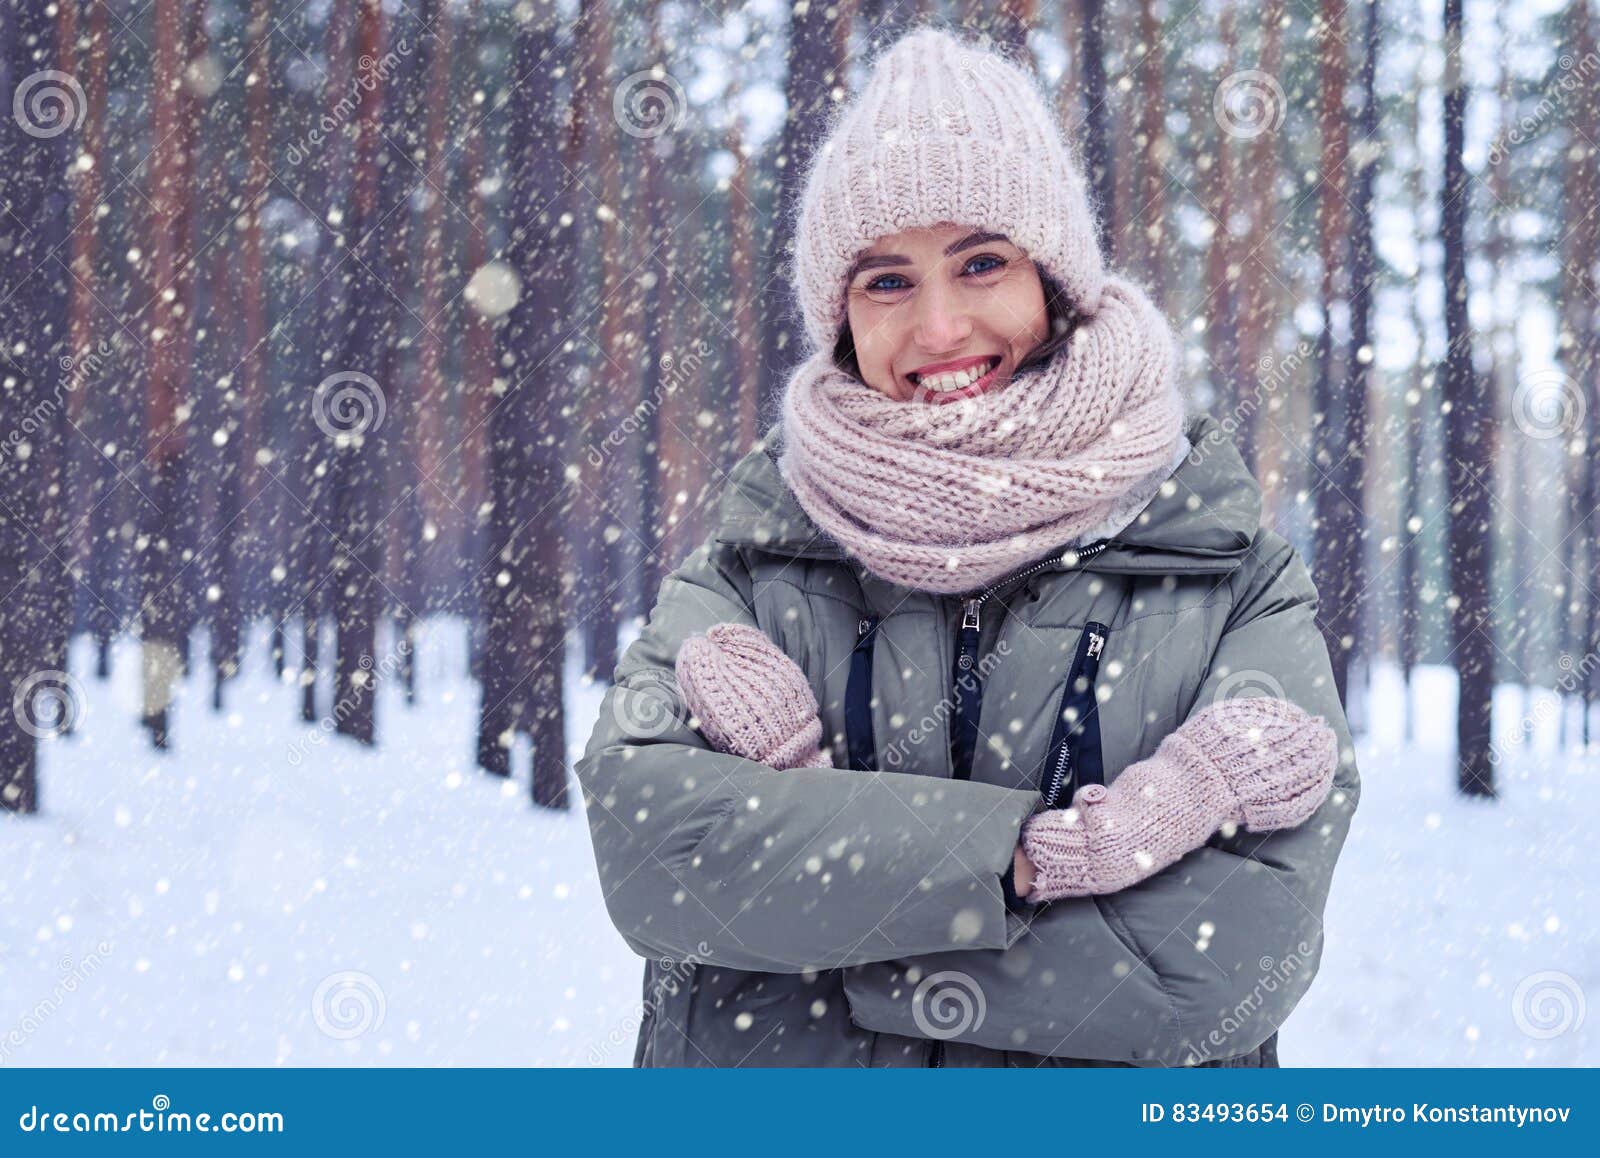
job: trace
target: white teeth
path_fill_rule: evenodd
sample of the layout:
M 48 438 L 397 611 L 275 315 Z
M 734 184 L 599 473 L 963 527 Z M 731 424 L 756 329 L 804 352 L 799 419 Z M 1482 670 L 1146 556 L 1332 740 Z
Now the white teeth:
M 980 379 L 991 367 L 993 363 L 993 358 L 990 362 L 978 364 L 966 370 L 954 373 L 945 373 L 921 377 L 918 382 L 919 386 L 937 392 L 945 392 L 961 389 Z

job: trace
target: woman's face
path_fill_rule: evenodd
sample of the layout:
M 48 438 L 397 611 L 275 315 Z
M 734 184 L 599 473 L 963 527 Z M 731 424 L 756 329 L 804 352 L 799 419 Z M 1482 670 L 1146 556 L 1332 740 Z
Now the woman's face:
M 1003 388 L 1016 367 L 1050 334 L 1043 284 L 1031 259 L 1003 236 L 951 223 L 881 236 L 856 259 L 847 288 L 847 317 L 861 375 L 867 385 L 895 400 L 942 404 Z

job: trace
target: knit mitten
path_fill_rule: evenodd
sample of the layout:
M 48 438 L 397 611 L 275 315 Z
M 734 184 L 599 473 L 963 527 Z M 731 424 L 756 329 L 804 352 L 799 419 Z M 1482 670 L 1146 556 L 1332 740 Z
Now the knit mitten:
M 819 747 L 823 731 L 817 701 L 802 669 L 756 627 L 726 621 L 711 626 L 705 633 L 688 637 L 681 646 L 675 668 L 679 688 L 703 735 L 715 749 L 781 769 L 834 766 L 828 754 Z
M 1242 824 L 1251 832 L 1298 826 L 1315 812 L 1331 789 L 1338 760 L 1338 736 L 1322 717 L 1313 717 L 1285 698 L 1254 697 L 1225 700 L 1200 710 L 1164 739 L 1150 757 L 1127 767 L 1111 785 L 1087 784 L 1074 795 L 1072 807 L 1037 813 L 1022 824 L 1021 844 L 1037 872 L 1026 900 L 1034 902 L 1115 892 L 1144 880 L 1201 846 L 1225 823 Z

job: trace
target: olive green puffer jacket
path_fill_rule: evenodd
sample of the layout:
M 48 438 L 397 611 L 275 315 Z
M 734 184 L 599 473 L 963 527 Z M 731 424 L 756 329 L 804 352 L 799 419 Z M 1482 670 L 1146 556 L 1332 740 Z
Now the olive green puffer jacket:
M 645 958 L 644 1015 L 635 1061 L 644 1066 L 1275 1065 L 1276 1031 L 1306 992 L 1321 959 L 1323 907 L 1359 794 L 1353 747 L 1315 615 L 1317 596 L 1304 563 L 1283 537 L 1260 526 L 1260 490 L 1214 419 L 1200 414 L 1187 425 L 1194 449 L 1136 520 L 1110 540 L 1045 558 L 970 598 L 916 592 L 869 575 L 806 517 L 776 469 L 777 428 L 729 474 L 713 533 L 664 582 L 647 625 L 621 658 L 578 771 L 609 915 L 629 945 Z M 1142 883 L 1113 895 L 1009 906 L 1002 885 L 1024 819 L 1040 806 L 1041 776 L 1059 759 L 1078 782 L 1111 782 L 1199 707 L 1235 694 L 1282 695 L 1331 723 L 1341 743 L 1334 791 L 1304 826 L 1265 834 L 1228 830 Z M 801 666 L 811 681 L 838 767 L 778 771 L 711 748 L 693 728 L 671 674 L 680 642 L 722 620 L 755 624 Z

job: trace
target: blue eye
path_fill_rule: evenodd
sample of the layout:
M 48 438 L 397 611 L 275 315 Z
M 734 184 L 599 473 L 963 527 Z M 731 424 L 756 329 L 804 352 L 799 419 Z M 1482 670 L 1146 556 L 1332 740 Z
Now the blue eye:
M 963 275 L 981 275 L 990 273 L 999 268 L 1005 267 L 1007 263 L 1005 259 L 993 254 L 981 254 L 969 260 L 964 268 Z M 864 288 L 870 292 L 891 292 L 905 287 L 885 284 L 897 280 L 904 282 L 904 278 L 897 274 L 888 274 L 871 280 Z M 985 266 L 979 263 L 993 263 Z

